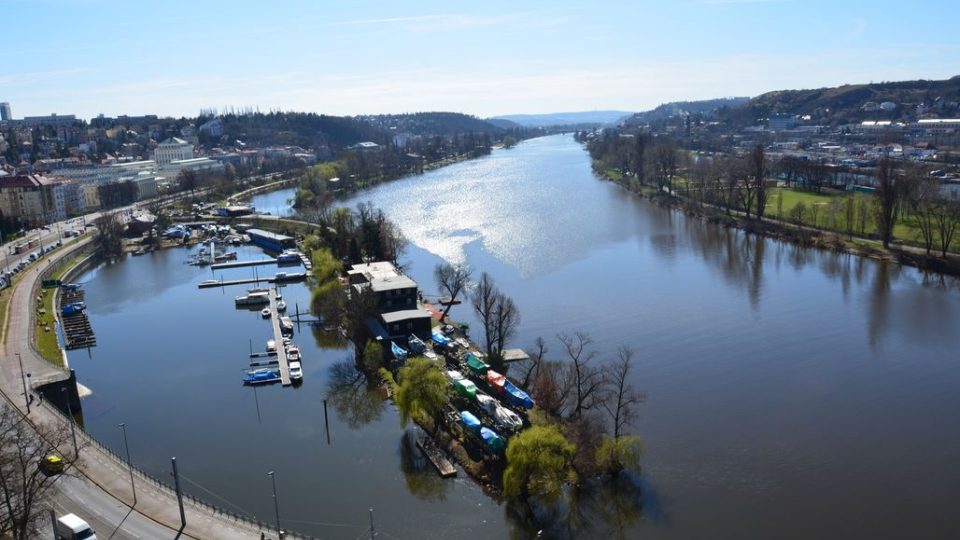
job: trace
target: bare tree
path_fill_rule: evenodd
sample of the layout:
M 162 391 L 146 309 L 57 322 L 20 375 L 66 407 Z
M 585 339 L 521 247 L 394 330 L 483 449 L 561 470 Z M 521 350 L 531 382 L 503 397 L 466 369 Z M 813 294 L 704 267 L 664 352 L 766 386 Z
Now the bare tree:
M 942 257 L 946 257 L 956 232 L 960 226 L 960 204 L 956 201 L 949 201 L 943 200 L 937 205 L 936 218 L 936 224 Z
M 540 368 L 548 351 L 546 341 L 541 337 L 537 337 L 535 341 L 536 351 L 530 355 L 530 361 L 527 366 L 521 382 L 521 387 L 528 388 L 531 382 L 535 381 L 539 375 Z
M 439 288 L 448 295 L 450 303 L 446 305 L 443 311 L 443 317 L 446 317 L 460 293 L 464 291 L 469 284 L 472 276 L 472 270 L 468 267 L 461 264 L 454 265 L 444 262 L 437 265 L 434 270 L 434 277 Z
M 38 466 L 43 458 L 50 453 L 50 448 L 65 444 L 69 430 L 38 428 L 39 432 L 26 422 L 26 418 L 4 404 L 0 405 L 0 472 L 0 537 L 5 538 L 23 539 L 39 537 L 39 530 L 47 515 L 43 503 L 48 497 L 56 476 L 48 476 Z
M 937 212 L 939 203 L 938 196 L 938 186 L 930 178 L 925 176 L 922 170 L 916 169 L 909 171 L 904 179 L 905 183 L 903 190 L 904 196 L 916 219 L 916 223 L 920 233 L 922 244 L 929 256 L 934 245 L 937 225 Z
M 888 157 L 883 157 L 878 164 L 877 171 L 877 198 L 879 203 L 876 215 L 876 224 L 883 243 L 884 248 L 889 248 L 897 218 L 897 205 L 900 200 L 903 186 L 895 171 L 892 161 Z
M 579 420 L 585 411 L 592 409 L 598 402 L 604 388 L 604 379 L 601 370 L 591 364 L 597 353 L 590 349 L 593 340 L 586 333 L 577 332 L 572 335 L 562 333 L 557 336 L 571 362 L 570 367 L 571 386 L 574 393 L 574 402 L 570 417 Z
M 492 350 L 495 339 L 495 332 L 494 313 L 498 291 L 489 273 L 483 272 L 479 280 L 476 284 L 471 300 L 474 309 L 483 326 L 485 343 L 487 353 Z
M 494 321 L 495 337 L 494 344 L 497 355 L 501 355 L 504 348 L 508 341 L 512 339 L 515 335 L 520 322 L 520 314 L 518 309 L 512 299 L 499 291 L 496 297 L 494 311 Z
M 636 418 L 636 406 L 644 400 L 644 396 L 635 390 L 629 382 L 629 374 L 632 367 L 634 352 L 629 346 L 622 346 L 618 351 L 617 360 L 607 368 L 608 391 L 602 404 L 613 422 L 614 438 L 619 439 L 624 432 L 624 428 Z
M 752 153 L 749 161 L 751 178 L 749 182 L 753 182 L 756 202 L 756 208 L 755 213 L 759 221 L 763 219 L 767 200 L 766 183 L 765 181 L 767 169 L 767 165 L 763 145 L 757 144 Z

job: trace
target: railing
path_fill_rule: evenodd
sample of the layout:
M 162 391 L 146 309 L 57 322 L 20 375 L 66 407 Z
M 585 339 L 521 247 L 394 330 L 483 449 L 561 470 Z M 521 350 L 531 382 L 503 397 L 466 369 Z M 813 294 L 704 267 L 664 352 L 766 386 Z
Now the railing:
M 262 521 L 259 518 L 225 509 L 205 501 L 184 491 L 183 498 L 199 509 L 219 518 L 231 520 L 238 524 L 267 532 L 275 529 L 275 524 Z M 175 488 L 149 473 L 132 464 L 128 464 L 125 458 L 92 436 L 81 429 L 78 436 L 91 443 L 100 451 L 106 454 L 116 461 L 119 466 L 132 468 L 136 476 L 145 481 L 153 484 L 156 488 L 168 492 L 168 496 L 175 497 Z M 314 536 L 307 536 L 284 529 L 284 537 L 293 539 L 316 540 Z M 47 408 L 57 412 L 64 422 L 68 423 L 72 421 L 59 408 L 43 403 Z

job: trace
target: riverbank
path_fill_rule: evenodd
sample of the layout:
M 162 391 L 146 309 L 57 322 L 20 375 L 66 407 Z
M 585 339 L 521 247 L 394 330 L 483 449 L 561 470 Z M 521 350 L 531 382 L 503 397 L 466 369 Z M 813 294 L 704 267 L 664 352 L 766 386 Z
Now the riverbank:
M 901 244 L 897 247 L 884 248 L 881 242 L 869 238 L 806 226 L 768 217 L 758 220 L 754 218 L 747 219 L 742 212 L 735 210 L 728 212 L 719 207 L 675 194 L 670 194 L 645 185 L 640 185 L 638 189 L 633 189 L 622 180 L 603 172 L 600 177 L 616 184 L 629 193 L 648 199 L 659 206 L 681 211 L 687 216 L 700 219 L 712 224 L 732 228 L 809 248 L 815 248 L 838 253 L 845 253 L 878 261 L 891 262 L 913 267 L 926 272 L 934 272 L 954 277 L 960 277 L 960 256 L 951 252 L 946 258 L 926 254 L 922 249 Z

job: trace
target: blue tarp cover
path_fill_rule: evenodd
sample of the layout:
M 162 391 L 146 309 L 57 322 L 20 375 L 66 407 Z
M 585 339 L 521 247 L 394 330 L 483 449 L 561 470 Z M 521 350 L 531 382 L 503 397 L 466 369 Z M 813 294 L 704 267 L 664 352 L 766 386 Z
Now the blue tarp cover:
M 533 408 L 534 403 L 527 393 L 517 387 L 511 382 L 511 381 L 506 380 L 504 384 L 504 389 L 508 399 L 511 403 L 529 410 Z
M 462 423 L 467 427 L 475 431 L 479 430 L 481 426 L 480 420 L 478 418 L 468 411 L 461 411 L 460 414 Z

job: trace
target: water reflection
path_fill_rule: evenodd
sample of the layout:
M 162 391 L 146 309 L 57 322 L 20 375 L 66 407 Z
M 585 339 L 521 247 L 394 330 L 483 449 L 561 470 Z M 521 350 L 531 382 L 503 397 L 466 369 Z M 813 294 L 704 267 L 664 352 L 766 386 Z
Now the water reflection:
M 403 474 L 409 492 L 419 499 L 428 502 L 437 502 L 444 501 L 447 497 L 452 481 L 441 478 L 433 467 L 416 445 L 416 440 L 418 433 L 416 427 L 405 431 L 400 441 L 400 469 Z
M 344 421 L 350 429 L 356 430 L 372 422 L 379 420 L 385 409 L 386 403 L 376 386 L 369 383 L 365 375 L 357 369 L 352 361 L 344 360 L 331 365 L 329 369 L 326 397 L 337 413 L 340 419 Z
M 517 539 L 538 537 L 555 539 L 610 538 L 622 539 L 635 537 L 635 528 L 644 516 L 644 497 L 638 479 L 629 474 L 622 474 L 613 479 L 593 479 L 577 489 L 569 489 L 564 497 L 553 503 L 546 503 L 535 498 L 527 501 L 511 501 L 506 504 L 506 516 L 513 528 L 512 537 Z

